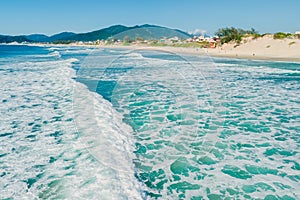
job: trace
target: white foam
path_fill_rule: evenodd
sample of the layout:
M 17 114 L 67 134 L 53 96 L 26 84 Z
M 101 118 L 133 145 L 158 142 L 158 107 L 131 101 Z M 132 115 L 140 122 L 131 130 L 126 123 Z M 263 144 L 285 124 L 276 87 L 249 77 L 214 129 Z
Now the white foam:
M 276 188 L 276 192 L 259 189 L 249 195 L 258 198 L 264 198 L 267 194 L 300 196 L 297 187 L 297 182 L 278 175 L 250 174 L 253 178 L 247 180 L 236 178 L 222 172 L 225 164 L 237 167 L 245 171 L 245 165 L 247 164 L 277 169 L 281 174 L 296 175 L 297 171 L 291 169 L 291 164 L 284 163 L 285 156 L 274 155 L 275 161 L 265 155 L 265 151 L 273 147 L 290 151 L 297 148 L 297 141 L 291 139 L 296 135 L 296 131 L 288 128 L 277 119 L 268 119 L 274 116 L 273 111 L 278 108 L 284 110 L 286 115 L 296 116 L 297 112 L 299 113 L 297 97 L 299 92 L 286 90 L 291 86 L 287 83 L 283 83 L 279 86 L 262 82 L 248 77 L 250 75 L 276 73 L 290 73 L 291 70 L 280 69 L 263 66 L 256 66 L 221 63 L 213 63 L 208 59 L 201 60 L 201 58 L 190 61 L 184 57 L 179 61 L 154 58 L 140 58 L 139 54 L 124 52 L 120 52 L 120 55 L 114 55 L 111 62 L 102 61 L 101 66 L 116 69 L 126 66 L 134 67 L 114 79 L 117 83 L 112 94 L 112 102 L 123 111 L 136 129 L 135 135 L 138 143 L 144 146 L 147 152 L 145 156 L 137 154 L 137 162 L 144 166 L 150 166 L 152 172 L 163 169 L 165 177 L 161 178 L 167 181 L 162 189 L 153 191 L 162 194 L 164 198 L 178 198 L 178 190 L 174 189 L 172 195 L 168 188 L 172 184 L 184 181 L 202 186 L 199 190 L 191 191 L 186 191 L 186 198 L 190 199 L 194 195 L 205 194 L 208 187 L 212 193 L 222 195 L 220 191 L 226 192 L 226 188 L 238 189 L 241 196 L 245 194 L 241 188 L 245 185 L 252 185 L 262 182 Z M 200 173 L 190 171 L 188 176 L 180 174 L 181 179 L 177 182 L 173 180 L 173 174 L 170 170 L 170 164 L 180 156 L 187 158 L 190 164 L 200 169 Z M 178 122 L 172 122 L 166 118 L 168 114 L 183 114 L 184 118 L 195 123 L 187 126 L 180 126 Z M 274 140 L 274 135 L 279 132 L 279 128 L 290 134 L 286 142 Z M 210 166 L 205 164 L 201 164 L 197 161 L 202 155 L 207 155 L 217 162 Z M 111 73 L 96 71 L 90 74 L 95 77 L 99 77 L 103 80 L 111 81 Z M 163 145 L 158 149 L 151 148 L 157 139 L 167 140 L 173 145 Z M 260 132 L 247 130 L 241 123 L 250 123 L 255 127 L 262 122 Z M 290 189 L 281 189 L 273 185 L 275 181 L 289 185 Z M 255 145 L 264 142 L 268 142 L 270 147 L 256 147 Z M 216 146 L 217 141 L 225 144 L 226 148 L 222 149 Z M 299 160 L 299 154 L 287 157 L 292 160 Z M 192 149 L 190 143 L 199 142 L 199 146 Z M 254 146 L 252 147 L 237 147 L 239 143 Z M 263 106 L 272 106 L 273 110 L 263 110 Z M 91 63 L 97 63 L 95 58 L 85 66 L 91 67 Z M 233 71 L 237 71 L 241 80 L 237 80 Z M 203 180 L 198 178 L 202 173 L 206 175 Z M 173 132 L 167 136 L 169 126 Z M 225 139 L 219 137 L 224 130 Z M 204 123 L 212 127 L 203 128 Z M 263 131 L 263 128 L 270 128 L 270 131 Z M 237 159 L 237 156 L 242 156 L 246 159 Z M 218 73 L 220 68 L 226 73 Z M 152 99 L 154 103 L 144 103 Z M 298 122 L 291 122 L 286 126 L 295 124 Z M 157 184 L 161 179 L 157 179 L 153 184 Z M 143 173 L 143 168 L 138 170 Z M 146 190 L 152 191 L 152 187 Z M 291 100 L 295 100 L 292 104 Z
M 53 56 L 58 57 L 60 58 L 61 56 L 59 52 L 57 51 L 53 51 L 55 52 L 51 52 L 49 55 Z
M 65 49 L 64 54 L 88 54 L 93 52 L 94 51 L 96 50 L 91 48 L 86 48 L 84 49 L 72 49 L 66 50 Z M 97 51 L 101 51 L 99 50 L 97 49 Z
M 132 136 L 129 134 L 132 132 L 131 128 L 122 122 L 122 116 L 113 109 L 111 104 L 98 95 L 87 91 L 87 88 L 77 82 L 75 89 L 74 102 L 74 114 L 78 130 L 84 133 L 79 139 L 81 142 L 90 153 L 98 162 L 98 181 L 99 189 L 97 192 L 100 198 L 117 199 L 138 199 L 141 197 L 140 186 L 134 175 L 133 163 L 132 162 L 133 156 L 131 152 L 133 152 Z M 108 171 L 113 174 L 107 176 L 107 170 Z
M 15 71 L 1 71 L 1 100 L 7 101 L 0 104 L 1 128 L 1 133 L 13 132 L 12 137 L 0 137 L 0 141 L 4 148 L 0 149 L 0 154 L 9 153 L 1 158 L 0 171 L 7 173 L 0 180 L 0 198 L 7 198 L 11 197 L 19 199 L 50 198 L 79 199 L 141 199 L 141 190 L 138 182 L 134 175 L 131 152 L 132 152 L 132 145 L 130 137 L 130 128 L 122 123 L 119 115 L 115 112 L 110 104 L 97 95 L 89 92 L 87 88 L 71 79 L 75 77 L 75 73 L 70 64 L 78 59 L 69 59 L 67 60 L 17 63 L 3 66 L 4 69 L 11 69 Z M 40 126 L 36 131 L 32 132 L 34 125 Z M 37 179 L 30 186 L 29 179 Z M 55 160 L 50 163 L 51 157 Z M 17 123 L 17 127 L 12 126 Z
M 58 51 L 54 51 L 48 54 L 42 55 L 34 55 L 35 58 L 51 58 L 52 57 L 61 58 L 61 55 Z M 28 56 L 23 56 L 26 57 L 32 57 L 32 55 L 26 55 Z
M 61 49 L 62 48 L 54 47 L 50 47 L 49 50 L 52 51 L 56 51 Z
M 236 67 L 239 65 L 237 64 L 222 63 L 215 63 L 216 66 L 223 67 Z
M 218 63 L 217 66 L 224 67 L 223 70 L 227 70 L 245 72 L 250 72 L 254 74 L 262 73 L 263 74 L 300 74 L 300 72 L 299 70 L 291 69 L 283 69 L 274 67 L 262 66 L 249 66 L 242 64 L 244 65 L 230 65 L 232 66 L 225 64 L 227 65 L 222 65 Z M 231 67 L 228 67 L 229 66 Z

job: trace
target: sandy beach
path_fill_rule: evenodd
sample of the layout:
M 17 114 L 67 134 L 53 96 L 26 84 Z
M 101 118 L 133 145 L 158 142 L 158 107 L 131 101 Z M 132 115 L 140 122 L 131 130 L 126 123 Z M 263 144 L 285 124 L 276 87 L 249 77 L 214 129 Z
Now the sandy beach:
M 256 39 L 249 38 L 245 38 L 240 45 L 236 46 L 236 43 L 224 44 L 220 47 L 214 48 L 195 48 L 173 47 L 169 46 L 157 47 L 149 46 L 138 44 L 128 46 L 118 45 L 102 45 L 97 47 L 104 48 L 122 48 L 135 50 L 139 49 L 148 50 L 157 50 L 170 52 L 182 54 L 201 55 L 205 55 L 213 57 L 223 57 L 243 59 L 260 60 L 286 61 L 296 62 L 300 62 L 300 39 L 273 39 L 272 35 L 267 35 Z
M 183 47 L 161 46 L 153 46 L 142 44 L 120 45 L 122 44 L 106 45 L 101 45 L 71 44 L 51 44 L 51 46 L 84 46 L 88 47 L 109 48 L 123 49 L 140 50 L 151 50 L 162 51 L 179 54 L 196 55 L 215 57 L 223 57 L 240 59 L 261 60 L 279 61 L 300 62 L 300 39 L 273 39 L 273 35 L 267 35 L 256 39 L 248 38 L 244 38 L 240 45 L 238 45 L 235 43 L 226 43 L 221 46 L 214 48 L 191 48 Z M 45 44 L 38 44 L 36 43 L 32 46 L 45 46 Z

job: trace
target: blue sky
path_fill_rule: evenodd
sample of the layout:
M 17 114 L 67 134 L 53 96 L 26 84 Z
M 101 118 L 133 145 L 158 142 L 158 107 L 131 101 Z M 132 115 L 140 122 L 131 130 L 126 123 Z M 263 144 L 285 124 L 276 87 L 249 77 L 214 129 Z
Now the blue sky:
M 271 0 L 168 0 L 2 0 L 0 6 L 0 34 L 18 35 L 22 34 L 39 33 L 43 33 L 49 35 L 64 31 L 81 32 L 85 32 L 95 30 L 117 24 L 129 25 L 144 24 L 153 24 L 176 28 L 186 31 L 191 31 L 197 29 L 205 30 L 212 35 L 218 28 L 231 26 L 248 29 L 252 27 L 259 31 L 260 33 L 281 31 L 286 32 L 291 32 L 300 31 L 300 0 L 287 0 L 283 1 Z

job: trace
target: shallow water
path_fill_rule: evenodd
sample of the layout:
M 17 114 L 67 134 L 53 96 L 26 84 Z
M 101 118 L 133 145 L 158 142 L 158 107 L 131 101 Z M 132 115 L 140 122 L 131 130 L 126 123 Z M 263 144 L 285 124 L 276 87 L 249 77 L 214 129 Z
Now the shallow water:
M 33 49 L 20 55 L 16 53 L 0 57 L 1 86 L 1 128 L 0 139 L 5 148 L 1 149 L 0 156 L 1 179 L 0 184 L 2 198 L 15 197 L 65 198 L 116 199 L 300 199 L 299 187 L 300 101 L 300 64 L 294 63 L 255 61 L 177 55 L 171 52 L 138 51 L 63 47 L 45 47 L 40 49 Z M 80 82 L 88 87 L 89 91 Z
M 67 51 L 63 48 L 55 49 L 57 53 L 53 54 L 53 50 L 45 47 L 40 49 L 35 47 L 10 46 L 14 51 L 13 55 L 8 52 L 6 56 L 1 57 L 0 76 L 1 89 L 0 120 L 0 140 L 1 144 L 0 155 L 0 199 L 81 199 L 142 199 L 138 181 L 135 179 L 131 155 L 130 145 L 127 140 L 128 127 L 119 120 L 111 121 L 112 115 L 117 117 L 110 104 L 98 95 L 89 92 L 87 88 L 73 80 L 77 73 L 71 68 L 78 65 L 80 58 L 77 54 L 78 60 L 73 56 L 57 56 L 60 51 Z M 87 110 L 89 105 L 93 105 L 93 110 Z M 122 158 L 117 161 L 109 158 Z M 112 146 L 119 143 L 123 144 L 116 147 Z M 90 115 L 91 111 L 98 114 Z M 122 160 L 122 165 L 118 164 Z
M 296 63 L 290 63 L 221 59 L 177 55 L 169 52 L 133 51 L 113 51 L 114 55 L 109 55 L 109 49 L 105 52 L 95 53 L 86 60 L 77 74 L 90 88 L 109 100 L 124 117 L 123 121 L 130 125 L 133 129 L 136 150 L 134 162 L 138 179 L 144 183 L 146 193 L 148 198 L 177 199 L 220 199 L 226 197 L 240 199 L 248 198 L 257 199 L 270 198 L 295 199 L 299 198 L 299 146 L 300 110 L 298 97 L 300 96 L 300 65 Z

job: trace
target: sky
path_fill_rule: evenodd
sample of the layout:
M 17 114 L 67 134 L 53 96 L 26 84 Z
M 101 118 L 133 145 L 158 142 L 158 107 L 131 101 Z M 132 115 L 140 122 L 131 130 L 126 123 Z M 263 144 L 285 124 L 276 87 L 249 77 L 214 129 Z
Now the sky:
M 271 0 L 2 0 L 0 6 L 0 34 L 5 35 L 17 35 L 39 33 L 50 35 L 65 31 L 70 31 L 75 33 L 92 31 L 118 24 L 130 26 L 145 24 L 151 24 L 164 26 L 184 30 L 182 31 L 204 30 L 209 34 L 215 33 L 219 28 L 232 27 L 247 29 L 253 28 L 261 33 L 290 32 L 300 31 L 300 0 L 287 0 L 283 1 Z

